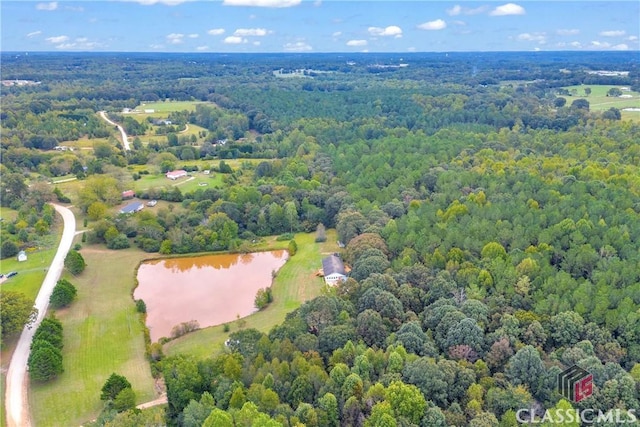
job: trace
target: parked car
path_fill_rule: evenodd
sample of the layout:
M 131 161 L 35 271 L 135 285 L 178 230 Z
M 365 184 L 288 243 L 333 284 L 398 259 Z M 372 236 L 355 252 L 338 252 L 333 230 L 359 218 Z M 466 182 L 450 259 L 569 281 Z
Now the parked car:
M 147 201 L 147 206 L 152 207 L 156 205 L 157 204 L 157 200 L 152 200 L 148 202 Z
M 18 274 L 18 272 L 14 271 L 10 272 L 5 276 L 8 278 L 12 277 Z

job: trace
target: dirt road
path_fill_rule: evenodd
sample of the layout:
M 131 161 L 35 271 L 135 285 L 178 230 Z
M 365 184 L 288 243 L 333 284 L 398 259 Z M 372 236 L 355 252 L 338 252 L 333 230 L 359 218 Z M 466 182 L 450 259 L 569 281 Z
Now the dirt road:
M 23 330 L 13 355 L 7 372 L 5 396 L 6 418 L 7 427 L 31 427 L 31 423 L 28 402 L 28 391 L 27 362 L 31 343 L 35 331 L 46 314 L 50 296 L 56 283 L 60 278 L 64 265 L 64 260 L 72 244 L 76 228 L 75 218 L 71 210 L 65 207 L 53 204 L 57 212 L 63 217 L 64 227 L 62 238 L 55 256 L 49 268 L 36 299 L 35 306 L 38 310 L 38 317 L 32 327 Z
M 130 151 L 130 147 L 127 134 L 122 126 L 110 120 L 107 115 L 105 111 L 100 111 L 99 114 L 103 120 L 104 120 L 110 124 L 117 127 L 121 134 L 122 139 L 124 148 L 126 151 Z

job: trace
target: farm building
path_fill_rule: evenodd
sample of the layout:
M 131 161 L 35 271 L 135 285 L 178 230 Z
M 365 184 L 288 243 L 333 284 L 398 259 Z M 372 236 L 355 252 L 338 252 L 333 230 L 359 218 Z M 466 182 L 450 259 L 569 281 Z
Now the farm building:
M 184 170 L 175 170 L 166 173 L 166 176 L 168 179 L 175 180 L 179 178 L 187 176 L 187 172 Z
M 132 190 L 123 191 L 121 195 L 123 200 L 130 199 L 134 197 L 135 197 L 135 192 Z
M 322 265 L 324 278 L 327 285 L 335 285 L 340 282 L 345 281 L 347 277 L 344 264 L 342 260 L 336 255 L 332 255 L 327 257 L 322 260 Z
M 144 204 L 140 202 L 133 202 L 123 207 L 119 212 L 122 214 L 131 214 L 137 212 L 138 212 L 144 208 Z
M 21 252 L 20 250 L 17 256 L 17 261 L 21 262 L 26 261 L 27 261 L 27 255 L 25 251 L 23 249 Z

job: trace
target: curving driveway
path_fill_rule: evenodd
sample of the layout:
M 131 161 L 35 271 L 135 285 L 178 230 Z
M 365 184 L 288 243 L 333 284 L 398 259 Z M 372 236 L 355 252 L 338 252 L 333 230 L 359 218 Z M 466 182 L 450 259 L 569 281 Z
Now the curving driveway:
M 103 120 L 104 120 L 110 124 L 117 127 L 121 134 L 122 139 L 124 148 L 126 151 L 130 151 L 130 147 L 127 134 L 122 126 L 110 120 L 107 115 L 105 111 L 100 111 L 99 114 Z
M 75 218 L 71 210 L 60 205 L 52 204 L 56 211 L 62 216 L 64 223 L 64 228 L 60 244 L 39 291 L 34 305 L 38 310 L 38 316 L 31 328 L 24 328 L 10 362 L 6 379 L 5 402 L 7 427 L 30 427 L 31 423 L 28 404 L 28 390 L 27 363 L 31 342 L 36 329 L 46 314 L 49 303 L 49 299 L 55 285 L 59 279 L 64 267 L 64 260 L 72 244 L 76 228 Z

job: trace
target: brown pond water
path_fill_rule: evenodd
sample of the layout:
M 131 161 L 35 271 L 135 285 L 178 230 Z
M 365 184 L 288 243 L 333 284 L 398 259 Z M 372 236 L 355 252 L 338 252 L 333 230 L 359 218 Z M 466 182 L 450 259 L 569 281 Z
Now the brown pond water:
M 226 254 L 147 261 L 140 265 L 137 276 L 139 285 L 134 292 L 134 298 L 144 300 L 147 308 L 147 317 L 146 321 L 153 343 L 162 337 L 169 337 L 173 327 L 183 322 L 197 320 L 201 328 L 224 323 L 236 320 L 237 316 L 244 317 L 256 311 L 253 303 L 258 289 L 270 286 L 272 281 L 272 271 L 277 271 L 285 262 L 287 258 L 286 250 L 275 251 L 244 254 Z

